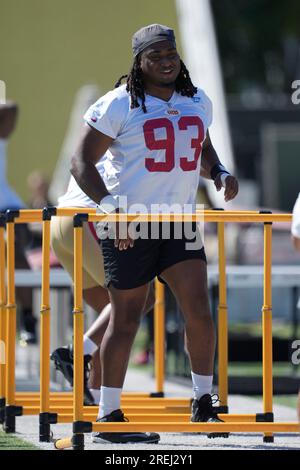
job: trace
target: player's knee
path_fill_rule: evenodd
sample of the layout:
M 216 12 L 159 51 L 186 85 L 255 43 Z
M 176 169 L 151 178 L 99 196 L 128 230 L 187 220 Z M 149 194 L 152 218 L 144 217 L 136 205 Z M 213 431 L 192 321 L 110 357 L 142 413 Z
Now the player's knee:
M 186 324 L 193 328 L 197 328 L 200 324 L 202 327 L 204 323 L 207 325 L 211 325 L 213 322 L 209 304 L 207 300 L 202 302 L 198 302 L 192 305 L 190 305 L 183 311 L 184 315 Z
M 136 331 L 140 324 L 141 315 L 142 307 L 139 303 L 129 303 L 125 302 L 120 309 L 114 312 L 113 320 L 112 324 L 114 332 L 117 332 L 126 334 L 126 332 L 130 334 Z
M 128 316 L 126 316 L 120 320 L 116 321 L 113 322 L 112 327 L 112 332 L 114 336 L 125 337 L 130 337 L 136 334 L 140 324 L 140 318 Z
M 209 316 L 210 314 L 210 309 L 208 296 L 206 291 L 199 291 L 196 295 L 188 296 L 186 298 L 184 302 L 182 303 L 184 311 L 187 313 L 189 313 L 193 316 L 197 317 L 201 316 Z

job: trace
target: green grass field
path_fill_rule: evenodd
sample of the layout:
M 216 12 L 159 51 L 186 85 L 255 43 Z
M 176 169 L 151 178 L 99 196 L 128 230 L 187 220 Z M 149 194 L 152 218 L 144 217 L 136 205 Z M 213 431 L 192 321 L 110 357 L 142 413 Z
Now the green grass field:
M 0 451 L 5 450 L 38 450 L 38 448 L 32 444 L 22 440 L 11 434 L 7 434 L 2 431 L 0 431 Z

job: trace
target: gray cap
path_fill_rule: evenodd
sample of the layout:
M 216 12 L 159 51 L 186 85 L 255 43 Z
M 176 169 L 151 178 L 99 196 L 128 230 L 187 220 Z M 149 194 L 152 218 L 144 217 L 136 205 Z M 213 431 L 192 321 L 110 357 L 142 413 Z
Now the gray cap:
M 176 47 L 175 36 L 174 31 L 170 28 L 164 25 L 157 24 L 153 24 L 144 27 L 139 30 L 133 35 L 132 40 L 132 47 L 134 56 L 136 56 L 146 48 L 152 44 L 158 42 L 167 40 L 173 43 L 175 49 Z

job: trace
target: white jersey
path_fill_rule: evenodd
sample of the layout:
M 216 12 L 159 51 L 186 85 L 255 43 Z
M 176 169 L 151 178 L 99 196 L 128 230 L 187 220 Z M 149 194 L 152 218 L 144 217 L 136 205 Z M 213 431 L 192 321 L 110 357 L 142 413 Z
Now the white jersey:
M 182 207 L 186 204 L 194 204 L 200 175 L 200 161 L 202 146 L 208 128 L 212 121 L 212 105 L 210 100 L 200 88 L 192 98 L 185 97 L 175 91 L 168 102 L 146 94 L 145 104 L 148 112 L 144 113 L 141 107 L 130 109 L 130 97 L 124 85 L 107 93 L 88 109 L 84 117 L 85 121 L 91 126 L 114 139 L 110 147 L 102 159 L 103 165 L 102 178 L 109 192 L 115 196 L 126 196 L 128 205 L 127 212 L 135 213 L 140 210 L 134 210 L 135 204 L 143 204 L 149 212 L 158 212 L 154 207 L 163 204 L 171 206 Z
M 7 140 L 0 138 L 0 212 L 4 211 L 7 209 L 21 209 L 25 207 L 24 204 L 20 198 L 10 186 L 7 181 L 6 172 L 6 160 Z
M 291 231 L 292 235 L 297 238 L 300 238 L 300 193 L 299 193 L 293 209 L 293 213 Z

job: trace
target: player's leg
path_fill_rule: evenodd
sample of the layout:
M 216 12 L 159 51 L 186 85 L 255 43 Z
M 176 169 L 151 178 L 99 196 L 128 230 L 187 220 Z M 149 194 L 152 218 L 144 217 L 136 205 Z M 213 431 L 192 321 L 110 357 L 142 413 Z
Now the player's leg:
M 173 265 L 162 273 L 161 276 L 168 284 L 175 296 L 183 313 L 185 321 L 186 345 L 192 369 L 195 374 L 212 377 L 215 347 L 215 334 L 214 327 L 210 311 L 207 286 L 207 282 L 206 265 L 205 261 L 198 259 L 190 259 Z
M 168 241 L 161 248 L 161 272 L 160 276 L 170 287 L 183 313 L 185 322 L 186 346 L 190 361 L 194 396 L 192 407 L 192 421 L 221 422 L 214 410 L 212 396 L 213 367 L 215 348 L 215 331 L 210 310 L 207 283 L 207 269 L 205 252 L 197 229 L 195 232 L 194 245 L 187 246 L 187 240 L 184 233 L 182 238 Z M 228 433 L 211 433 L 208 437 L 228 437 Z
M 99 346 L 103 335 L 108 323 L 109 314 L 107 306 L 109 299 L 107 290 L 102 287 L 99 283 L 103 284 L 104 280 L 103 261 L 100 247 L 90 230 L 89 226 L 85 224 L 83 230 L 83 249 L 84 253 L 83 262 L 83 298 L 95 311 L 99 312 L 99 316 L 88 332 L 84 335 L 85 373 L 85 403 L 99 403 L 99 388 L 101 380 L 101 374 L 99 356 Z M 54 251 L 61 263 L 73 279 L 74 256 L 73 249 L 73 227 L 72 218 L 68 217 L 53 217 L 51 225 L 51 244 Z M 73 380 L 73 358 L 71 346 L 64 346 L 53 351 L 51 358 L 55 362 L 56 366 L 63 374 L 72 386 Z M 88 389 L 92 389 L 93 401 Z M 91 367 L 92 374 L 88 373 Z
M 145 304 L 148 291 L 148 285 L 144 285 L 139 287 L 126 290 L 115 289 L 112 285 L 109 289 L 112 307 L 110 321 L 101 344 L 100 354 L 102 369 L 102 379 L 101 394 L 99 410 L 97 421 L 106 422 L 122 422 L 126 420 L 121 409 L 121 395 L 126 372 L 132 345 L 140 323 L 141 314 Z M 95 443 L 156 443 L 160 440 L 160 436 L 156 433 L 132 433 L 124 432 L 112 433 L 94 432 L 92 438 Z
M 109 291 L 111 303 L 111 314 L 109 324 L 102 340 L 100 352 L 102 371 L 102 377 L 101 396 L 98 417 L 98 421 L 105 422 L 121 422 L 126 421 L 121 409 L 121 394 L 132 345 L 139 326 L 142 313 L 144 311 L 153 270 L 151 264 L 155 263 L 156 252 L 149 247 L 148 240 L 136 240 L 134 247 L 127 250 L 121 251 L 114 246 L 114 240 L 108 239 L 102 241 L 106 281 Z M 98 432 L 93 434 L 93 442 L 128 443 L 132 442 L 155 443 L 161 438 L 155 433 L 108 433 Z
M 110 320 L 101 344 L 100 353 L 102 368 L 102 383 L 104 387 L 122 388 L 127 368 L 131 348 L 139 326 L 142 312 L 144 308 L 148 292 L 149 286 L 144 285 L 139 287 L 125 290 L 119 290 L 110 285 L 109 290 L 111 302 L 111 313 Z
M 101 311 L 102 305 L 98 305 L 98 309 L 95 308 L 99 302 L 101 292 L 99 292 L 99 288 L 97 286 L 96 288 L 86 289 L 83 294 L 86 302 L 90 305 L 93 305 L 94 309 L 102 312 L 99 316 L 86 332 L 85 337 L 90 339 L 100 347 L 102 340 L 104 334 L 109 320 L 111 309 L 110 302 Z M 93 359 L 88 383 L 91 390 L 94 397 L 98 396 L 98 390 L 100 397 L 101 375 L 100 351 L 99 348 L 93 354 Z M 146 315 L 154 307 L 155 299 L 153 285 L 151 283 L 148 293 L 142 315 Z
M 192 413 L 191 420 L 195 422 L 203 421 L 206 422 L 221 422 L 216 413 L 213 406 L 212 394 L 213 367 L 215 347 L 215 333 L 209 305 L 207 284 L 206 261 L 199 259 L 190 259 L 178 263 L 165 270 L 161 276 L 169 285 L 177 300 L 183 313 L 185 321 L 186 345 L 190 361 L 193 386 L 194 398 L 192 405 Z M 218 437 L 228 437 L 228 433 L 211 433 L 207 436 L 211 438 Z

